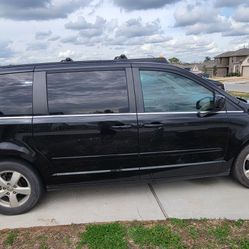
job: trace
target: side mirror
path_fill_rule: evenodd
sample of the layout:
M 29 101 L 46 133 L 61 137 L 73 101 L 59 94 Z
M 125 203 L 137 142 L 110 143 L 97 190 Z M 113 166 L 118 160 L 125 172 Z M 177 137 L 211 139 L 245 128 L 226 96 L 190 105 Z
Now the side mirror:
M 226 101 L 224 96 L 220 95 L 215 95 L 215 97 L 207 97 L 203 98 L 198 101 L 197 101 L 196 105 L 196 109 L 200 111 L 200 113 L 203 112 L 207 112 L 207 114 L 215 113 L 215 112 L 224 110 L 225 109 L 225 105 Z
M 220 111 L 225 110 L 225 108 L 226 100 L 224 96 L 220 95 L 216 95 L 215 97 L 214 110 L 215 111 Z
M 196 109 L 200 111 L 200 112 L 211 111 L 215 108 L 213 108 L 214 106 L 214 102 L 213 97 L 205 97 L 201 99 L 196 102 Z

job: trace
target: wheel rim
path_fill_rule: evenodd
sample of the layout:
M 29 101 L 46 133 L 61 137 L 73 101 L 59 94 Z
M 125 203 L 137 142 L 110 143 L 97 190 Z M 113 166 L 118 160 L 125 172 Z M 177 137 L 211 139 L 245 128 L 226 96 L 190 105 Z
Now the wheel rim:
M 31 194 L 31 187 L 29 182 L 25 176 L 20 173 L 16 171 L 4 171 L 0 172 L 0 206 L 11 208 L 16 208 L 21 206 L 28 201 L 29 198 Z
M 249 156 L 248 154 L 244 161 L 243 166 L 244 175 L 249 179 Z

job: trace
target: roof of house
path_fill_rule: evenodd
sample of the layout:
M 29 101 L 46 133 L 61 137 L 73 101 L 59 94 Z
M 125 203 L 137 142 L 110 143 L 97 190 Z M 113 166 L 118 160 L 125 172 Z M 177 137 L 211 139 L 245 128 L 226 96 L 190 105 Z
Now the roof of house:
M 238 50 L 234 52 L 233 56 L 248 56 L 249 54 L 249 48 L 244 48 L 239 50 Z
M 173 63 L 172 65 L 185 69 L 189 69 L 189 70 L 194 68 L 196 66 L 198 67 L 202 64 L 200 63 L 189 63 L 179 64 L 175 64 Z
M 234 51 L 229 51 L 216 56 L 215 58 L 229 57 L 236 56 L 248 56 L 249 54 L 249 48 L 244 48 Z

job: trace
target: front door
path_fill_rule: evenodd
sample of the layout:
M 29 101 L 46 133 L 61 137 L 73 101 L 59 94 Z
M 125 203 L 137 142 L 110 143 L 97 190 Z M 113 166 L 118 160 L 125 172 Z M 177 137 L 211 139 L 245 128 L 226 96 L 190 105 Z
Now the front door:
M 184 75 L 177 71 L 164 69 L 160 70 L 156 70 L 143 68 L 134 68 L 134 74 L 137 82 L 136 87 L 136 91 L 138 98 L 138 113 L 140 156 L 141 172 L 145 174 L 150 173 L 154 177 L 174 176 L 183 175 L 218 173 L 226 171 L 225 154 L 229 135 L 227 114 L 225 110 L 209 115 L 201 114 L 197 108 L 197 104 L 199 100 L 211 100 L 207 103 L 214 103 L 215 91 Z M 204 111 L 209 109 L 210 107 L 204 105 Z
M 76 71 L 67 71 L 47 72 L 47 89 L 48 115 L 35 115 L 34 122 L 34 137 L 37 148 L 50 160 L 52 167 L 51 171 L 52 175 L 57 177 L 68 176 L 79 176 L 85 179 L 100 178 L 104 178 L 108 175 L 110 176 L 121 171 L 129 171 L 129 168 L 133 168 L 137 167 L 138 148 L 138 131 L 134 100 L 134 91 L 131 90 L 132 84 L 130 80 L 131 76 L 131 68 L 115 68 L 112 70 L 103 68 L 94 70 L 84 69 Z

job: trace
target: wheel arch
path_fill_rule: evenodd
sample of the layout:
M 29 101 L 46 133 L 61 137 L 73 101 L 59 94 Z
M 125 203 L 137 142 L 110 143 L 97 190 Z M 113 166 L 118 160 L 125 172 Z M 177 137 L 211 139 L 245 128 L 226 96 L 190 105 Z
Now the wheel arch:
M 46 186 L 45 183 L 44 178 L 41 173 L 34 164 L 33 165 L 30 161 L 26 160 L 23 158 L 16 156 L 0 156 L 0 163 L 3 162 L 13 162 L 18 163 L 24 165 L 34 172 L 39 178 L 44 188 Z
M 243 150 L 248 146 L 249 146 L 249 136 L 247 136 L 245 140 L 241 144 L 236 151 L 232 162 L 231 171 L 231 173 L 235 165 L 235 163 L 238 157 Z
M 0 161 L 13 161 L 25 164 L 26 165 L 31 169 L 35 171 L 40 178 L 45 187 L 46 185 L 46 179 L 49 177 L 50 167 L 49 161 L 42 155 L 27 145 L 14 142 L 1 142 L 0 145 Z

